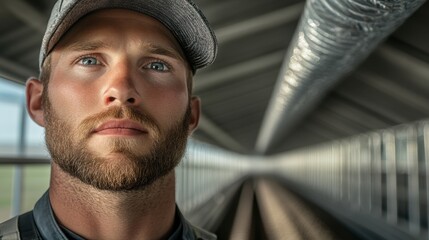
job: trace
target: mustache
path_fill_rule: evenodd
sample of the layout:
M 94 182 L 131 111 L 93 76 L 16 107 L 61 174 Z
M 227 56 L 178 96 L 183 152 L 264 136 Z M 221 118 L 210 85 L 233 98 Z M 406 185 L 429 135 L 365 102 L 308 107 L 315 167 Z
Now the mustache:
M 160 129 L 155 119 L 146 112 L 142 110 L 138 110 L 127 106 L 114 106 L 110 107 L 104 111 L 90 116 L 84 119 L 81 123 L 78 128 L 78 133 L 85 134 L 87 138 L 99 125 L 106 121 L 113 119 L 127 119 L 135 121 L 141 124 L 149 130 L 155 131 L 155 133 L 159 133 Z

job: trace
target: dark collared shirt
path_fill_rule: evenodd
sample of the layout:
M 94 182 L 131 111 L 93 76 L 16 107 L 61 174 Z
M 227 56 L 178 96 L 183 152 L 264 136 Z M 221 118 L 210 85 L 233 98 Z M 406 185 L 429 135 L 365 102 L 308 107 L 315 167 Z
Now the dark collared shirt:
M 37 233 L 38 239 L 73 240 L 83 240 L 85 239 L 58 224 L 55 218 L 50 202 L 48 192 L 46 192 L 37 202 L 33 211 L 33 218 Z M 188 240 L 215 240 L 216 236 L 190 224 L 183 216 L 178 208 L 176 206 L 176 217 L 178 222 L 177 227 L 168 239 L 169 240 L 181 240 L 179 239 Z M 4 233 L 7 235 L 2 235 L 2 231 L 0 231 L 0 240 L 6 237 L 5 239 L 20 239 L 20 232 L 19 232 L 16 219 L 12 219 L 4 223 L 0 224 L 0 230 L 3 225 L 9 225 Z M 14 222 L 14 225 L 9 223 Z
M 54 216 L 50 202 L 48 192 L 46 192 L 36 204 L 33 213 L 35 223 L 38 229 L 41 236 L 45 239 L 70 240 L 83 240 L 85 239 L 74 233 L 69 230 L 59 226 Z M 183 227 L 180 217 L 179 223 L 173 234 L 167 240 L 177 240 L 184 239 L 189 236 L 184 236 L 181 238 Z

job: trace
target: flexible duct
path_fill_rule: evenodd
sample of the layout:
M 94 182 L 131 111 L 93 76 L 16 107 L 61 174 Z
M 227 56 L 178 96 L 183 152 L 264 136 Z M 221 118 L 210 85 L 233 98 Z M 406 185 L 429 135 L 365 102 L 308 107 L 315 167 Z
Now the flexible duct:
M 382 40 L 391 33 L 426 1 L 422 0 L 307 0 L 305 9 L 294 37 L 287 53 L 269 105 L 262 124 L 256 144 L 256 150 L 261 153 L 266 153 L 274 146 L 279 145 L 279 140 L 287 134 L 298 120 L 311 110 L 333 85 L 339 81 L 342 76 L 356 67 L 363 59 L 367 57 Z

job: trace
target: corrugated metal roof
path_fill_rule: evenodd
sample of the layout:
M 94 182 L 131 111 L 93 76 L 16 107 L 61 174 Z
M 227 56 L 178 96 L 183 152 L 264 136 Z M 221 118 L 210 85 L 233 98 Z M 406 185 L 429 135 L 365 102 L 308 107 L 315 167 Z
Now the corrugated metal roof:
M 196 0 L 213 26 L 218 36 L 220 45 L 218 56 L 215 64 L 196 73 L 195 94 L 202 98 L 203 118 L 199 129 L 193 134 L 195 138 L 232 150 L 253 154 L 260 127 L 286 52 L 304 6 L 304 1 L 278 0 L 261 1 L 257 0 Z M 429 4 L 426 3 L 376 50 L 363 64 L 344 78 L 314 110 L 303 119 L 269 154 L 300 147 L 425 118 L 429 117 L 429 52 L 429 33 L 426 24 L 429 20 Z M 0 1 L 0 75 L 12 80 L 24 83 L 28 76 L 38 75 L 38 54 L 44 27 L 54 0 L 35 1 L 25 0 Z

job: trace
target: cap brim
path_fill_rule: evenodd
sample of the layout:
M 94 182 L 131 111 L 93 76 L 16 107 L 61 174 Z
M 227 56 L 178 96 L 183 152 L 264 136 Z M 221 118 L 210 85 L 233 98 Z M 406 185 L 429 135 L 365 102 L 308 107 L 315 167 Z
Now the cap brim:
M 42 44 L 39 62 L 41 67 L 45 58 L 52 50 L 64 34 L 81 18 L 91 12 L 102 9 L 115 8 L 127 9 L 138 12 L 153 17 L 159 21 L 170 30 L 181 46 L 189 62 L 194 69 L 202 68 L 212 63 L 216 57 L 217 51 L 217 45 L 216 38 L 206 19 L 196 5 L 186 0 L 129 0 L 125 1 L 121 0 L 67 0 L 63 1 L 58 1 L 53 10 L 48 25 Z

